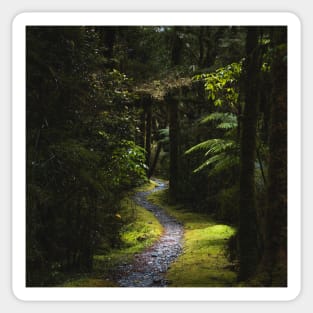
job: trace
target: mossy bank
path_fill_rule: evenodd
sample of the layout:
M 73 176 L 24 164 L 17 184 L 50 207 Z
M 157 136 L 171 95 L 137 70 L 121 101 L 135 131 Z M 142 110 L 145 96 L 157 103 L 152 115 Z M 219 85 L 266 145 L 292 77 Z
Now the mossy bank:
M 235 234 L 236 230 L 231 226 L 217 222 L 210 216 L 191 212 L 179 205 L 169 205 L 167 200 L 168 194 L 166 190 L 149 195 L 148 199 L 152 202 L 161 206 L 171 215 L 181 222 L 184 227 L 183 254 L 170 266 L 167 276 L 170 287 L 230 287 L 236 285 L 236 273 L 233 269 L 233 265 L 228 259 L 226 245 L 230 237 Z

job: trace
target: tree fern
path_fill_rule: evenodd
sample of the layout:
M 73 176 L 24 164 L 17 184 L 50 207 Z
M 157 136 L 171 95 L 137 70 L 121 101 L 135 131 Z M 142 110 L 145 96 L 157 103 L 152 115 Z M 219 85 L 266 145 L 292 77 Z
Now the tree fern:
M 217 138 L 218 139 L 210 139 L 206 141 L 200 143 L 194 146 L 184 153 L 189 154 L 195 151 L 202 150 L 207 150 L 205 154 L 206 156 L 211 153 L 220 153 L 225 151 L 231 149 L 235 148 L 236 144 L 233 140 Z
M 225 158 L 225 154 L 223 153 L 219 154 L 213 156 L 208 159 L 197 168 L 193 171 L 195 173 L 200 171 L 210 165 L 216 163 L 214 162 L 219 162 L 224 156 Z
M 207 151 L 204 156 L 211 156 L 197 168 L 192 172 L 196 173 L 206 168 L 211 165 L 212 167 L 210 171 L 209 172 L 209 176 L 212 176 L 230 168 L 239 164 L 239 158 L 236 152 L 238 145 L 234 142 L 229 142 L 229 146 L 228 144 L 226 149 L 224 145 L 224 151 L 221 150 L 217 152 Z M 223 139 L 220 140 L 223 141 Z
M 205 156 L 207 156 L 211 154 L 218 154 L 223 152 L 228 151 L 234 150 L 237 146 L 237 145 L 234 140 L 220 139 L 215 139 L 215 141 L 211 146 L 211 147 L 205 154 Z
M 239 162 L 240 162 L 239 156 L 233 155 L 228 155 L 224 154 L 224 155 L 220 157 L 218 161 L 215 163 L 213 168 L 208 174 L 209 176 L 213 176 L 225 170 L 227 170 L 231 168 L 239 166 Z
M 239 163 L 238 149 L 239 150 L 238 144 L 233 138 L 232 134 L 232 130 L 237 128 L 237 119 L 235 115 L 230 113 L 215 112 L 203 118 L 200 122 L 201 124 L 211 122 L 219 122 L 215 127 L 226 131 L 224 134 L 226 137 L 225 139 L 221 138 L 216 138 L 207 140 L 196 145 L 187 150 L 184 154 L 189 154 L 193 153 L 197 151 L 204 151 L 204 157 L 209 157 L 199 166 L 192 172 L 196 173 L 210 166 L 209 176 L 217 174 L 232 167 L 237 166 Z
M 230 130 L 228 129 L 233 129 L 237 127 L 237 121 L 235 122 L 223 122 L 218 125 L 217 128 L 221 129 Z
M 200 120 L 201 125 L 202 124 L 212 121 L 216 121 L 224 123 L 230 123 L 235 124 L 236 127 L 237 125 L 237 116 L 231 113 L 218 112 L 214 112 L 206 116 Z
M 231 113 L 218 112 L 214 112 L 206 116 L 200 120 L 200 124 L 205 124 L 209 122 L 219 122 L 216 126 L 216 128 L 220 129 L 229 130 L 237 128 L 238 124 L 236 115 L 235 115 Z

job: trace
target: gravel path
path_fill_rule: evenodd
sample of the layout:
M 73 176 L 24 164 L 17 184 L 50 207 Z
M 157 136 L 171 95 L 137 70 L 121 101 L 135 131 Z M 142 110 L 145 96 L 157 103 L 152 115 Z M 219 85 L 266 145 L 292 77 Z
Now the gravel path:
M 181 242 L 183 234 L 183 227 L 179 222 L 164 212 L 162 208 L 149 202 L 146 198 L 146 196 L 153 192 L 164 189 L 168 186 L 157 180 L 155 180 L 159 185 L 151 191 L 143 192 L 138 192 L 134 197 L 136 203 L 150 211 L 154 214 L 164 228 L 164 232 L 160 239 L 151 247 L 139 254 L 135 255 L 135 261 L 131 264 L 125 264 L 119 267 L 120 278 L 118 280 L 119 285 L 123 287 L 166 287 L 168 283 L 165 278 L 165 274 L 172 262 L 181 254 L 182 250 Z

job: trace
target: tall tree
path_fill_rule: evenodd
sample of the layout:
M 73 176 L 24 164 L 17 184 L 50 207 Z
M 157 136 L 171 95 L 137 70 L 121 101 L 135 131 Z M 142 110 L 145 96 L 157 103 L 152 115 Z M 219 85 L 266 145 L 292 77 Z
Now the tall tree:
M 141 178 L 145 180 L 144 157 L 142 150 L 132 140 L 135 134 L 134 122 L 137 114 L 133 105 L 127 76 L 110 68 L 107 63 L 108 59 L 100 52 L 107 50 L 108 44 L 94 27 L 30 27 L 26 29 L 26 49 L 27 83 L 26 106 L 27 121 L 26 152 L 27 198 L 26 208 L 27 286 L 42 286 L 55 282 L 63 271 L 88 271 L 92 269 L 93 254 L 100 241 L 105 242 L 109 248 L 118 244 L 121 224 L 114 218 L 119 208 L 121 192 L 138 183 L 136 172 L 140 172 Z
M 270 279 L 268 283 L 272 286 L 287 286 L 287 32 L 286 27 L 280 27 L 273 30 L 272 37 L 274 52 L 273 65 L 272 63 L 273 83 L 271 117 L 269 135 L 269 147 L 270 155 L 269 159 L 268 182 L 267 225 L 265 260 Z
M 146 162 L 148 167 L 150 167 L 151 151 L 151 145 L 152 125 L 152 101 L 151 97 L 147 97 L 144 103 L 146 115 L 146 140 L 145 144 L 146 154 Z
M 240 210 L 239 215 L 239 248 L 240 267 L 239 280 L 245 280 L 252 276 L 256 269 L 258 261 L 257 234 L 257 223 L 255 193 L 255 180 L 254 176 L 256 153 L 256 137 L 258 109 L 258 79 L 260 67 L 258 45 L 258 27 L 248 27 L 246 42 L 246 58 L 244 66 L 245 101 L 242 122 L 240 153 L 240 197 L 239 206 Z
M 178 110 L 179 104 L 179 97 L 177 97 L 177 90 L 173 90 L 168 98 L 169 112 L 169 128 L 170 150 L 170 154 L 169 193 L 171 201 L 175 202 L 177 198 L 179 178 L 178 176 L 179 172 L 179 114 Z M 180 64 L 182 57 L 182 47 L 183 47 L 181 38 L 179 37 L 178 28 L 174 26 L 172 36 L 172 50 L 171 57 L 172 65 L 176 66 Z M 178 90 L 178 94 L 181 95 L 181 90 Z
M 169 129 L 170 151 L 169 186 L 169 192 L 170 200 L 174 203 L 177 199 L 178 188 L 178 184 L 179 176 L 178 178 L 179 164 L 179 130 L 178 107 L 178 100 L 176 95 L 172 94 L 167 100 L 169 103 Z

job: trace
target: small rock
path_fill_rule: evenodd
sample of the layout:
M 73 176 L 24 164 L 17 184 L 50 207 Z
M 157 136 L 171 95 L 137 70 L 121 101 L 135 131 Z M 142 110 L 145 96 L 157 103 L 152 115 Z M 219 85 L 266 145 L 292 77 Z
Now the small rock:
M 153 278 L 153 282 L 156 283 L 157 283 L 161 282 L 162 278 L 162 277 L 157 276 Z

